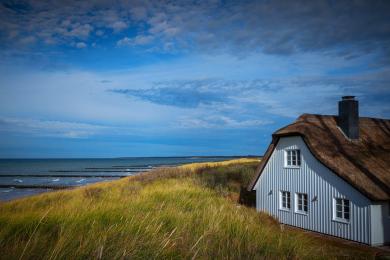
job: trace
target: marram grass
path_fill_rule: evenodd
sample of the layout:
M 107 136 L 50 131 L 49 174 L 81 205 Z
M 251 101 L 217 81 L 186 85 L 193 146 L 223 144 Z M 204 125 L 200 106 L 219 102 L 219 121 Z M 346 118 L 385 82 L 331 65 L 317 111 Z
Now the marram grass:
M 373 253 L 369 251 L 351 247 L 342 246 L 315 238 L 302 232 L 281 229 L 280 225 L 273 219 L 265 214 L 258 213 L 253 209 L 242 206 L 226 198 L 228 193 L 234 193 L 237 181 L 248 179 L 248 173 L 252 173 L 258 161 L 245 160 L 220 163 L 196 164 L 173 168 L 161 169 L 148 173 L 107 183 L 102 183 L 80 188 L 43 194 L 0 204 L 0 259 L 166 259 L 251 259 L 272 258 L 278 259 L 297 258 L 334 258 L 338 256 L 369 258 Z M 210 176 L 226 176 L 216 178 Z M 216 185 L 220 181 L 224 185 Z

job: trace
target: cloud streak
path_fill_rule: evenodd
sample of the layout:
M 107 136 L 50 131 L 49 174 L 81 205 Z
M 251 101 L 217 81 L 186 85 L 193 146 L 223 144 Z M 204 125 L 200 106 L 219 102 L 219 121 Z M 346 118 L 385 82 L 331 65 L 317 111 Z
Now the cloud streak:
M 373 79 L 367 80 L 316 78 L 310 79 L 266 80 L 202 80 L 157 82 L 152 88 L 138 89 L 112 89 L 111 92 L 137 98 L 154 104 L 204 111 L 201 116 L 213 111 L 219 114 L 220 122 L 228 121 L 227 115 L 243 116 L 241 115 L 255 116 L 255 120 L 243 121 L 253 123 L 247 125 L 253 126 L 259 116 L 253 111 L 260 111 L 279 116 L 294 118 L 303 113 L 325 113 L 330 114 L 334 113 L 335 100 L 344 95 L 353 94 L 363 101 L 364 106 L 370 114 L 378 116 L 389 117 L 390 105 L 390 89 L 386 86 L 390 85 L 390 80 L 383 80 Z M 192 124 L 208 126 L 204 120 L 195 119 Z M 375 109 L 368 108 L 375 103 Z M 245 126 L 245 122 L 237 125 Z M 303 93 L 311 93 L 304 96 Z M 230 125 L 235 125 L 232 121 Z
M 106 131 L 110 130 L 110 127 L 99 125 L 83 123 L 73 122 L 60 121 L 46 120 L 42 120 L 19 118 L 0 118 L 0 132 L 22 133 L 37 136 L 61 137 L 62 138 L 87 138 L 96 135 L 101 134 Z
M 188 117 L 183 117 L 178 120 L 178 127 L 182 128 L 195 129 L 237 129 L 259 128 L 263 126 L 273 124 L 274 122 L 270 120 L 253 119 L 251 120 L 237 120 L 226 116 L 216 115 L 211 116 L 204 116 L 196 118 Z
M 200 80 L 198 81 L 178 81 L 154 83 L 155 87 L 147 89 L 112 89 L 111 92 L 139 98 L 139 99 L 162 105 L 167 105 L 185 108 L 195 108 L 201 105 L 208 105 L 226 102 L 227 94 L 221 95 L 222 89 L 212 89 L 212 85 L 216 82 L 205 80 Z

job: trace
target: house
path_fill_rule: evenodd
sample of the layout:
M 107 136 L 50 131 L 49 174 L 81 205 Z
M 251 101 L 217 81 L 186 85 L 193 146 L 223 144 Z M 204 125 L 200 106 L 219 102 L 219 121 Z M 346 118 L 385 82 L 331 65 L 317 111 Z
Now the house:
M 258 211 L 264 211 L 275 217 L 282 223 L 306 229 L 371 245 L 382 245 L 390 242 L 390 120 L 364 117 L 359 117 L 358 110 L 358 101 L 352 96 L 345 96 L 339 103 L 339 116 L 307 114 L 303 114 L 293 123 L 276 131 L 252 182 L 248 188 L 256 191 L 256 207 Z

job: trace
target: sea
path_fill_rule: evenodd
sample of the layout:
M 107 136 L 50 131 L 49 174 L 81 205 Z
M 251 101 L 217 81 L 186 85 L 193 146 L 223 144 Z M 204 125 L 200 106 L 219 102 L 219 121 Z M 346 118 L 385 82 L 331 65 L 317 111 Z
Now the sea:
M 152 170 L 158 167 L 171 167 L 189 163 L 200 162 L 210 162 L 228 160 L 238 157 L 136 157 L 130 158 L 83 159 L 0 159 L 0 201 L 8 201 L 13 199 L 56 190 L 76 187 L 98 182 L 106 182 Z

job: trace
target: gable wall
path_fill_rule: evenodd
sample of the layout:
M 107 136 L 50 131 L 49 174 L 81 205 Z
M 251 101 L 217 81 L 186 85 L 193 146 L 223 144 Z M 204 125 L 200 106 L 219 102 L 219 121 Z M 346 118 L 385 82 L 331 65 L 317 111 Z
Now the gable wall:
M 316 159 L 311 153 L 301 137 L 284 137 L 280 139 L 275 149 L 255 186 L 257 200 L 256 205 L 258 210 L 267 212 L 277 218 L 280 222 L 291 225 L 335 236 L 370 244 L 371 240 L 371 232 L 370 209 L 371 201 L 346 182 L 332 172 Z M 333 220 L 333 197 L 348 198 L 351 202 L 351 218 L 348 224 L 337 222 Z M 293 169 L 284 167 L 284 149 L 301 149 L 301 168 Z M 308 193 L 308 214 L 306 215 L 295 213 L 295 192 Z M 291 191 L 291 207 L 290 211 L 279 210 L 280 191 L 282 190 Z

